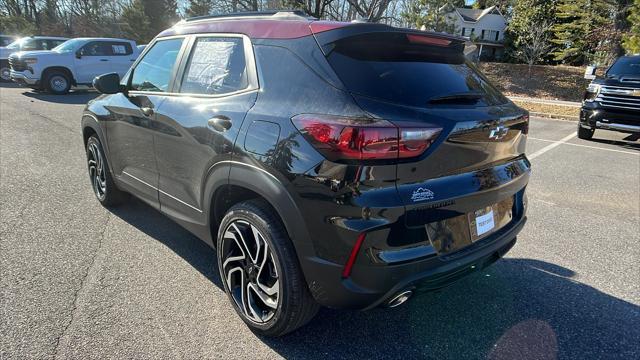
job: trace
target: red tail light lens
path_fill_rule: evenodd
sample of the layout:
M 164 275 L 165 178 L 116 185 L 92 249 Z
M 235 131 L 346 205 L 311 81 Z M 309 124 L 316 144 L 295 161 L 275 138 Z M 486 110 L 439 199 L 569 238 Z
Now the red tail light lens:
M 330 161 L 351 160 L 391 160 L 401 158 L 409 158 L 420 156 L 433 142 L 442 130 L 441 128 L 399 128 L 393 124 L 384 120 L 364 118 L 351 118 L 322 115 L 305 115 L 297 115 L 292 119 L 294 124 L 306 139 L 322 154 Z

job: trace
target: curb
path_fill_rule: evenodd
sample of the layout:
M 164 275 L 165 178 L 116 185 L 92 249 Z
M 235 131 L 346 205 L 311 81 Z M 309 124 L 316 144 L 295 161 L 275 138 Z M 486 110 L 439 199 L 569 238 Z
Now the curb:
M 576 116 L 573 116 L 561 115 L 545 113 L 533 112 L 529 112 L 530 116 L 534 116 L 538 117 L 549 118 L 558 120 L 571 121 L 578 121 L 580 117 Z

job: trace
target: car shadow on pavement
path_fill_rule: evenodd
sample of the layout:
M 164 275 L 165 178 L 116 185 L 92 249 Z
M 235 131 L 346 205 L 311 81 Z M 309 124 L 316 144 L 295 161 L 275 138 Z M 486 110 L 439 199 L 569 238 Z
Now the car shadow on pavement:
M 323 309 L 310 324 L 296 332 L 277 339 L 262 339 L 285 358 L 418 358 L 451 359 L 553 359 L 637 358 L 640 350 L 640 307 L 609 295 L 572 279 L 575 275 L 572 271 L 559 266 L 538 260 L 504 258 L 484 271 L 474 274 L 439 292 L 423 294 L 395 309 L 377 309 L 367 312 L 340 311 Z
M 192 266 L 219 288 L 224 289 L 217 271 L 217 264 L 215 251 L 209 246 L 192 234 L 150 206 L 137 199 L 132 197 L 124 206 L 115 207 L 110 209 L 112 213 L 141 231 L 147 235 L 159 241 L 185 260 Z
M 11 82 L 0 81 L 0 88 L 17 88 L 21 87 L 20 85 L 15 83 Z
M 638 135 L 633 134 L 626 136 L 623 140 L 625 141 L 614 140 L 595 138 L 595 137 L 589 140 L 591 142 L 614 145 L 618 146 L 625 149 L 631 150 L 640 151 L 640 142 L 638 142 Z
M 573 279 L 577 276 L 573 271 L 547 262 L 530 259 L 503 258 L 483 272 L 478 272 L 440 291 L 418 295 L 400 307 L 392 309 L 375 309 L 367 312 L 324 309 L 306 326 L 290 334 L 275 339 L 258 337 L 284 358 L 324 359 L 369 358 L 489 359 L 554 359 L 637 358 L 640 353 L 640 307 L 607 294 Z M 114 214 L 170 248 L 222 290 L 214 250 L 160 213 L 138 200 L 132 200 L 128 205 L 111 210 Z
M 80 105 L 85 104 L 91 100 L 99 96 L 100 94 L 94 91 L 84 90 L 76 90 L 72 91 L 65 95 L 57 95 L 27 90 L 22 94 L 28 97 L 42 101 L 63 104 L 73 104 Z

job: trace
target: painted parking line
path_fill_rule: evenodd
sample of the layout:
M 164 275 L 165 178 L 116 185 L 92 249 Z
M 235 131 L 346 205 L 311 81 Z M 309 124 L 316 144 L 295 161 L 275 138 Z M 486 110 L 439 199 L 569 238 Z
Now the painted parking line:
M 550 144 L 535 152 L 529 156 L 528 157 L 529 160 L 532 160 L 539 156 L 556 147 L 572 139 L 577 136 L 576 132 L 572 132 L 572 133 L 568 135 L 562 139 L 557 141 L 554 141 Z
M 546 147 L 533 154 L 537 156 L 541 155 L 540 152 L 545 152 L 549 150 L 548 147 L 556 143 L 560 143 L 555 146 L 562 145 L 566 145 L 586 148 L 621 153 L 638 156 L 640 156 L 640 152 L 626 151 L 622 150 L 599 147 L 587 145 L 570 143 L 566 142 L 572 138 L 567 136 L 568 140 L 564 141 L 563 140 L 557 141 L 551 140 L 532 137 L 529 136 L 528 139 L 540 141 L 554 143 Z M 529 157 L 530 160 L 533 157 Z

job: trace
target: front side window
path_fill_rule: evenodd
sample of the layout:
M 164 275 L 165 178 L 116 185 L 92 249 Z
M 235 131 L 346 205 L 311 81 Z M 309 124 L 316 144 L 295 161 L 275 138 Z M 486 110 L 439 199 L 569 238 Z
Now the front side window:
M 224 94 L 246 89 L 248 85 L 244 47 L 242 38 L 228 37 L 208 37 L 197 39 L 192 51 L 183 76 L 180 92 L 185 93 L 213 95 Z
M 81 56 L 107 56 L 111 55 L 111 50 L 108 42 L 91 42 L 81 48 Z
M 183 42 L 183 38 L 174 38 L 176 39 L 161 40 L 156 42 L 153 46 L 144 56 L 133 71 L 130 88 L 132 90 L 142 91 L 165 92 L 169 91 L 169 86 L 176 60 Z

